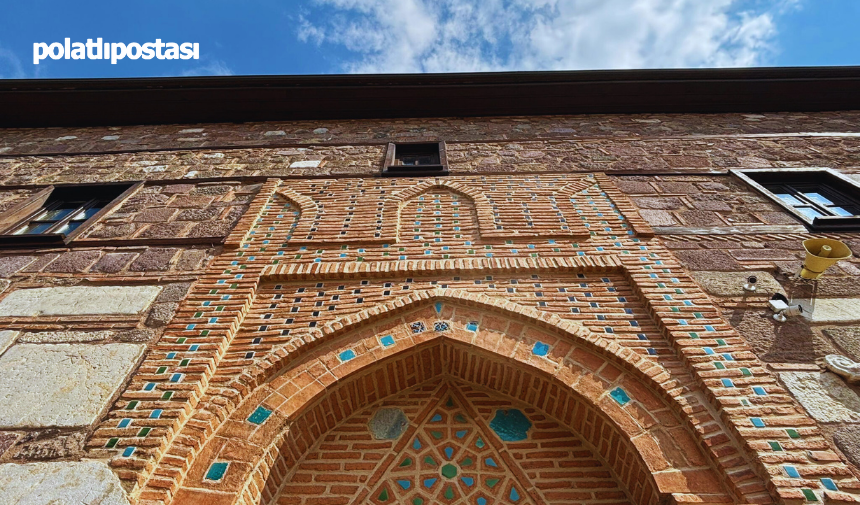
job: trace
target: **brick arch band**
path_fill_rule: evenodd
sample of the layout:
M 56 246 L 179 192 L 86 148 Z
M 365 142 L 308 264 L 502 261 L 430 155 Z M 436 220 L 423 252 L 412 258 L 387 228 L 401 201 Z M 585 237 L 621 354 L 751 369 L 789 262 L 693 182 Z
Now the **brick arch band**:
M 235 402 L 236 408 L 228 414 L 194 461 L 173 503 L 188 503 L 205 499 L 213 503 L 255 503 L 272 498 L 292 466 L 316 441 L 356 409 L 436 376 L 449 375 L 477 386 L 507 393 L 513 399 L 530 404 L 582 436 L 622 481 L 634 503 L 653 503 L 671 496 L 710 495 L 716 503 L 729 499 L 721 476 L 694 438 L 682 411 L 665 388 L 649 377 L 647 360 L 568 321 L 508 302 L 479 295 L 442 290 L 413 294 L 409 300 L 400 299 L 392 308 L 377 307 L 329 325 L 288 352 L 282 349 L 224 390 L 248 392 L 246 399 L 212 400 L 212 405 Z M 222 480 L 206 481 L 207 470 L 216 462 L 231 463 Z M 545 356 L 533 351 L 546 348 Z M 435 327 L 440 320 L 448 327 Z

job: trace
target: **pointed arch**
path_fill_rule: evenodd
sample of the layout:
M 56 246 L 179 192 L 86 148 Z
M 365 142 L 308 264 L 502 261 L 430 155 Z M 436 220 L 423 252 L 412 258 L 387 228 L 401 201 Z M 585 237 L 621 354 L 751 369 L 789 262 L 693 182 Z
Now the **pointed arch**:
M 384 207 L 387 212 L 394 212 L 394 219 L 385 220 L 384 236 L 393 237 L 395 241 L 400 241 L 401 225 L 401 212 L 407 202 L 416 197 L 435 189 L 447 190 L 467 198 L 474 205 L 480 234 L 483 238 L 491 234 L 495 228 L 491 206 L 483 193 L 462 183 L 452 182 L 442 179 L 435 179 L 421 182 L 393 194 L 387 201 Z
M 305 415 L 312 415 L 316 428 L 301 427 L 302 440 L 292 440 L 289 452 L 303 451 L 326 431 L 317 424 L 343 417 L 344 413 L 314 411 L 321 405 L 334 408 L 327 395 L 347 387 L 364 387 L 384 379 L 369 377 L 387 363 L 435 345 L 450 356 L 429 367 L 434 374 L 455 373 L 490 388 L 505 388 L 491 368 L 503 366 L 507 384 L 521 393 L 524 400 L 546 402 L 550 389 L 556 416 L 578 423 L 564 405 L 583 405 L 583 415 L 600 417 L 600 428 L 588 427 L 586 435 L 621 475 L 647 479 L 661 495 L 685 492 L 687 479 L 702 479 L 717 496 L 725 493 L 711 469 L 674 470 L 673 454 L 695 451 L 699 468 L 709 460 L 691 434 L 690 421 L 683 413 L 693 399 L 685 397 L 681 406 L 674 397 L 679 385 L 663 374 L 661 384 L 648 373 L 654 365 L 634 352 L 591 333 L 576 323 L 501 299 L 453 290 L 421 291 L 340 319 L 292 341 L 288 348 L 274 350 L 264 361 L 221 389 L 224 397 L 207 402 L 215 409 L 206 417 L 215 434 L 191 467 L 183 496 L 211 492 L 202 477 L 207 467 L 221 455 L 236 455 L 238 448 L 256 440 L 236 464 L 229 490 L 221 483 L 213 487 L 235 494 L 241 492 L 252 502 L 260 497 L 259 481 L 267 479 L 290 436 L 297 436 Z M 257 408 L 269 412 L 273 419 L 263 434 L 248 419 Z M 652 420 L 675 417 L 680 431 L 669 433 Z M 615 460 L 621 440 L 632 444 L 623 452 L 638 463 Z M 351 393 L 350 410 L 377 393 Z M 532 351 L 538 342 L 549 347 L 545 357 Z M 433 319 L 446 320 L 447 328 L 428 325 Z M 687 441 L 683 449 L 667 447 L 680 439 Z M 472 327 L 471 314 L 479 314 L 479 327 Z M 393 339 L 383 341 L 384 327 Z M 474 362 L 480 353 L 484 364 Z M 415 332 L 418 321 L 424 330 Z M 297 456 L 283 454 L 293 462 Z M 638 503 L 654 503 L 650 498 Z

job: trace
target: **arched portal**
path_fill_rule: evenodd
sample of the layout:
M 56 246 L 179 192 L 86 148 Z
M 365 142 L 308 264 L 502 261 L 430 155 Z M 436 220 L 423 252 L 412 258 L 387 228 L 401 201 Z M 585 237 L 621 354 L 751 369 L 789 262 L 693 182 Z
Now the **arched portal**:
M 627 503 L 654 504 L 667 497 L 690 494 L 719 503 L 729 500 L 719 473 L 697 442 L 684 413 L 659 391 L 660 386 L 638 368 L 596 339 L 551 334 L 535 325 L 542 320 L 523 320 L 524 313 L 496 308 L 497 315 L 478 318 L 476 311 L 455 298 L 443 302 L 429 300 L 352 330 L 337 331 L 296 359 L 270 363 L 268 376 L 241 402 L 198 456 L 173 503 L 190 503 L 204 498 L 212 503 L 271 503 L 275 498 L 285 503 L 281 489 L 294 481 L 297 469 L 346 420 L 409 389 L 436 381 L 498 392 L 497 401 L 507 401 L 558 424 L 573 439 L 580 440 L 612 475 Z M 551 503 L 526 490 L 537 489 L 536 476 L 518 481 L 525 494 L 516 493 L 537 503 Z M 364 468 L 367 497 L 375 493 L 373 475 L 384 470 Z M 425 419 L 416 416 L 407 423 L 418 431 Z M 390 449 L 381 457 L 391 459 L 401 453 Z M 471 416 L 475 425 L 492 420 Z M 512 472 L 529 470 L 514 464 Z M 366 503 L 356 498 L 343 503 Z M 475 326 L 477 318 L 487 328 Z
M 268 502 L 272 504 L 313 504 L 323 497 L 331 502 L 422 505 L 460 503 L 483 505 L 496 503 L 537 504 L 632 503 L 629 493 L 605 462 L 584 439 L 544 413 L 526 404 L 514 401 L 499 392 L 473 386 L 461 380 L 443 375 L 367 406 L 324 435 L 293 468 Z

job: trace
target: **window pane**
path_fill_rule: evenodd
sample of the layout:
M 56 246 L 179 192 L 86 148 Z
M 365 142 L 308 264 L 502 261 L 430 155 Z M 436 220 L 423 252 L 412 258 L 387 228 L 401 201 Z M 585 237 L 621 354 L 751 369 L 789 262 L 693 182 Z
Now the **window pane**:
M 829 210 L 838 216 L 853 216 L 856 215 L 852 212 L 841 207 L 837 207 L 835 206 L 833 207 L 829 207 Z
M 805 192 L 804 195 L 810 200 L 816 203 L 823 205 L 833 205 L 833 202 L 821 194 L 817 192 Z
M 86 220 L 92 217 L 101 210 L 101 207 L 91 207 L 76 214 L 72 219 L 75 220 Z
M 788 204 L 794 206 L 802 205 L 803 203 L 794 197 L 790 194 L 786 193 L 776 193 L 776 195 L 779 199 Z
M 83 223 L 83 221 L 71 221 L 59 228 L 56 232 L 57 233 L 67 234 L 73 231 Z
M 797 210 L 807 217 L 811 219 L 811 218 L 820 217 L 824 215 L 815 209 L 810 207 L 797 207 Z
M 53 223 L 48 223 L 32 222 L 27 225 L 20 228 L 14 232 L 15 235 L 19 235 L 38 234 L 43 233 L 51 227 Z
M 72 207 L 70 208 L 64 205 L 63 207 L 47 211 L 34 219 L 37 221 L 58 221 L 64 218 L 76 210 L 77 210 L 77 207 Z

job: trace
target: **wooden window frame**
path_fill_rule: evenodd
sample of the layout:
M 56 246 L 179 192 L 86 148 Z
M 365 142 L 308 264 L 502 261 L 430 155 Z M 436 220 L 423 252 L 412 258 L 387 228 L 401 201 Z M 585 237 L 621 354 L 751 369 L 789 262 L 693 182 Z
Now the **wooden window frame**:
M 29 246 L 40 247 L 65 246 L 94 225 L 97 221 L 110 212 L 142 186 L 144 182 L 138 181 L 98 184 L 88 184 L 54 185 L 46 187 L 38 191 L 28 199 L 5 212 L 0 218 L 0 248 L 23 247 Z M 46 209 L 45 204 L 56 189 L 75 188 L 88 189 L 106 186 L 129 186 L 94 215 L 85 221 L 70 233 L 48 233 L 23 235 L 15 235 L 13 232 L 31 221 Z M 58 228 L 72 219 L 76 213 L 74 212 L 52 225 L 52 228 Z M 97 199 L 89 199 L 82 208 L 91 208 L 93 203 Z
M 811 184 L 818 185 L 847 198 L 855 205 L 860 206 L 860 183 L 830 168 L 814 167 L 810 168 L 752 169 L 733 169 L 729 171 L 807 225 L 810 230 L 817 231 L 860 231 L 860 215 L 846 216 L 839 216 L 831 215 L 812 217 L 807 216 L 790 204 L 785 202 L 768 189 L 765 185 L 778 183 L 787 185 L 798 184 Z M 808 207 L 824 209 L 810 200 Z M 765 180 L 773 178 L 773 182 Z
M 415 177 L 444 176 L 449 174 L 446 147 L 444 140 L 439 142 L 412 142 L 390 143 L 387 146 L 386 154 L 383 166 L 380 175 L 383 177 Z M 437 145 L 440 163 L 437 165 L 395 165 L 397 146 L 417 146 L 419 145 Z

